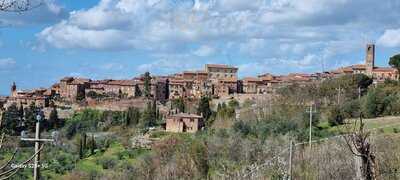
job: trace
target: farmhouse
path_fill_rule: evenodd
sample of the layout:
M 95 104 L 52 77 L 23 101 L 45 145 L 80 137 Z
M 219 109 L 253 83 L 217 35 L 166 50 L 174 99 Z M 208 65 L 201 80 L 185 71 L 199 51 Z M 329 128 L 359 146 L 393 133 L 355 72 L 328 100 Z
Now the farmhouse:
M 204 127 L 204 123 L 203 118 L 204 117 L 193 114 L 181 113 L 179 114 L 171 115 L 167 117 L 166 122 L 166 131 L 171 132 L 189 132 L 193 133 L 198 131 L 202 129 Z

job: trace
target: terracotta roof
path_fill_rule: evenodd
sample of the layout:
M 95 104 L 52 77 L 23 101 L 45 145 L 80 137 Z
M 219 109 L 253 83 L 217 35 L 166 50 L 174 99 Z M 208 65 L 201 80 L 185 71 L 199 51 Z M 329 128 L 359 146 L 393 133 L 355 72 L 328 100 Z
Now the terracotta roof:
M 357 69 L 358 70 L 362 70 L 366 69 L 366 65 L 364 64 L 358 64 L 350 66 L 350 68 Z
M 174 79 L 170 79 L 169 82 L 171 84 L 184 84 L 186 82 L 194 82 L 192 80 L 188 80 L 180 78 L 172 78 Z
M 58 83 L 56 83 L 52 85 L 52 88 L 59 88 L 60 86 L 60 84 Z
M 51 96 L 52 95 L 52 91 L 49 89 L 47 90 L 45 90 L 47 91 L 42 94 L 46 96 Z
M 262 80 L 260 78 L 250 77 L 246 77 L 242 80 L 245 82 L 261 82 Z
M 292 81 L 310 81 L 311 79 L 307 77 L 293 77 L 289 79 Z
M 87 83 L 91 81 L 90 79 L 82 78 L 72 78 L 72 79 L 69 77 L 65 78 L 64 78 L 60 81 L 64 81 L 64 79 L 66 79 L 65 81 L 69 82 L 71 84 L 76 84 L 74 85 L 79 84 L 83 84 Z
M 302 73 L 291 73 L 287 76 L 294 77 L 294 76 L 301 77 L 311 77 L 311 75 L 310 74 Z
M 75 79 L 72 77 L 65 77 L 60 80 L 61 81 L 73 81 Z
M 206 64 L 206 68 L 219 68 L 234 69 L 238 69 L 238 68 L 231 66 L 223 64 Z
M 197 74 L 197 72 L 195 71 L 183 71 L 182 75 L 183 74 Z
M 237 82 L 238 81 L 237 78 L 224 78 L 219 80 L 221 82 Z
M 181 113 L 180 113 L 178 114 L 171 115 L 171 117 L 175 117 L 188 118 L 201 118 L 203 117 L 195 114 Z
M 111 80 L 106 84 L 111 85 L 127 86 L 134 86 L 136 84 L 134 80 Z
M 340 71 L 344 72 L 348 72 L 352 73 L 354 71 L 352 67 L 345 67 L 340 69 L 342 70 Z
M 389 67 L 376 67 L 372 70 L 375 72 L 396 72 L 397 70 L 393 68 Z

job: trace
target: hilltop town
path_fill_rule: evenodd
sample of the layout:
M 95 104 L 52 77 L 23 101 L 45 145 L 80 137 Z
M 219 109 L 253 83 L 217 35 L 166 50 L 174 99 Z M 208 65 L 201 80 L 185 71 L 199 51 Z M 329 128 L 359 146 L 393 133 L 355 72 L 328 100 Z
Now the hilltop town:
M 215 98 L 222 98 L 234 95 L 247 95 L 274 94 L 277 89 L 292 84 L 298 84 L 303 85 L 318 82 L 348 74 L 365 74 L 373 78 L 375 83 L 380 83 L 388 79 L 397 81 L 398 75 L 396 68 L 386 67 L 375 67 L 375 45 L 369 43 L 366 48 L 366 53 L 365 64 L 358 64 L 346 67 L 342 67 L 334 70 L 320 73 L 307 74 L 303 73 L 293 73 L 286 75 L 275 75 L 267 73 L 254 77 L 246 77 L 242 79 L 238 78 L 238 68 L 229 65 L 217 64 L 207 64 L 203 70 L 193 71 L 188 71 L 166 76 L 152 76 L 148 73 L 149 82 L 147 93 L 145 85 L 146 74 L 131 79 L 121 80 L 108 79 L 100 80 L 95 80 L 78 77 L 66 77 L 62 79 L 57 83 L 48 88 L 36 89 L 25 91 L 18 90 L 16 83 L 12 84 L 10 96 L 0 99 L 6 108 L 12 104 L 27 106 L 32 103 L 44 108 L 49 106 L 51 102 L 57 102 L 67 104 L 71 104 L 78 103 L 84 105 L 95 104 L 96 101 L 118 101 L 126 99 L 132 99 L 144 97 L 150 97 L 161 103 L 164 103 L 170 100 L 182 98 L 187 99 L 199 99 L 204 96 Z
M 375 84 L 379 84 L 387 80 L 397 80 L 398 76 L 398 72 L 395 68 L 387 67 L 375 67 L 375 44 L 368 44 L 366 47 L 366 56 L 364 64 L 358 64 L 346 67 L 341 67 L 335 70 L 319 73 L 308 74 L 302 73 L 293 73 L 286 75 L 275 75 L 267 73 L 254 77 L 246 77 L 242 79 L 238 78 L 238 68 L 229 65 L 219 64 L 206 64 L 204 70 L 192 71 L 187 71 L 165 76 L 152 76 L 149 72 L 137 77 L 131 79 L 117 80 L 113 79 L 95 80 L 78 77 L 67 77 L 63 78 L 57 83 L 48 88 L 35 89 L 27 91 L 18 90 L 17 84 L 13 83 L 11 87 L 11 92 L 10 96 L 0 99 L 1 109 L 6 109 L 12 105 L 26 108 L 33 104 L 37 107 L 43 109 L 47 119 L 49 116 L 53 107 L 58 107 L 58 111 L 60 118 L 67 119 L 76 111 L 88 108 L 92 108 L 104 110 L 125 110 L 131 107 L 144 108 L 150 99 L 156 102 L 161 106 L 160 111 L 166 119 L 174 119 L 171 115 L 171 101 L 181 99 L 194 101 L 206 97 L 222 102 L 229 99 L 234 98 L 242 102 L 247 99 L 254 99 L 261 96 L 275 96 L 278 89 L 295 84 L 302 86 L 318 83 L 345 75 L 356 74 L 364 74 L 373 78 Z M 186 117 L 200 119 L 201 114 L 182 114 L 182 118 Z M 201 122 L 197 122 L 196 129 L 200 129 Z M 179 131 L 175 129 L 170 131 Z
M 378 1 L 352 0 L 340 1 L 316 0 L 112 0 L 69 1 L 49 0 L 0 0 L 0 20 L 1 24 L 0 55 L 0 180 L 16 179 L 43 180 L 237 180 L 317 180 L 375 180 L 400 179 L 400 10 L 400 0 Z
M 181 171 L 196 173 L 193 177 L 206 180 L 208 175 L 213 179 L 246 177 L 247 170 L 253 168 L 251 173 L 260 175 L 265 172 L 256 165 L 275 157 L 286 157 L 286 151 L 277 153 L 270 150 L 284 146 L 295 138 L 301 146 L 309 139 L 310 149 L 298 149 L 299 152 L 311 151 L 325 154 L 325 150 L 311 149 L 312 139 L 333 138 L 343 133 L 337 129 L 353 124 L 356 117 L 383 118 L 379 121 L 369 120 L 370 126 L 390 129 L 382 130 L 381 134 L 395 134 L 399 132 L 396 117 L 384 117 L 390 115 L 400 115 L 399 86 L 398 82 L 399 74 L 396 68 L 375 66 L 375 45 L 369 43 L 366 47 L 365 63 L 342 67 L 329 71 L 310 74 L 296 73 L 285 75 L 262 74 L 256 77 L 238 78 L 239 68 L 223 64 L 206 64 L 203 70 L 189 71 L 163 76 L 152 76 L 149 71 L 138 77 L 120 80 L 112 79 L 95 80 L 78 77 L 65 77 L 50 87 L 25 91 L 19 90 L 17 82 L 11 85 L 9 96 L 0 98 L 0 122 L 5 136 L 10 139 L 7 146 L 15 146 L 24 142 L 19 138 L 34 133 L 35 122 L 46 137 L 52 136 L 55 142 L 49 148 L 52 153 L 65 153 L 57 156 L 68 160 L 53 160 L 46 156 L 43 161 L 49 162 L 52 171 L 46 171 L 46 176 L 54 178 L 87 177 L 101 178 L 95 172 L 118 172 L 118 176 L 123 174 L 127 176 L 133 173 L 117 168 L 124 163 L 136 168 L 140 168 L 139 177 L 148 180 L 151 175 L 163 180 L 164 162 L 173 165 L 171 177 L 182 176 L 174 172 Z M 331 157 L 348 156 L 344 147 L 335 152 Z M 306 159 L 302 156 L 296 156 L 297 161 L 316 163 L 318 159 Z M 69 168 L 64 171 L 55 171 L 59 164 Z M 298 163 L 296 168 L 307 172 L 311 171 Z M 222 167 L 212 162 L 225 162 L 229 168 Z M 331 148 L 327 144 L 313 145 L 319 148 Z M 286 167 L 286 162 L 276 162 L 275 166 Z M 21 177 L 27 177 L 30 171 L 25 170 Z M 271 170 L 267 177 L 280 172 Z M 146 171 L 153 166 L 157 166 L 153 172 Z M 342 171 L 348 172 L 349 168 L 343 165 Z M 236 159 L 244 162 L 237 166 Z M 336 144 L 343 143 L 339 140 L 331 142 Z M 38 124 L 43 117 L 43 125 Z M 270 142 L 277 144 L 271 147 Z M 395 166 L 388 166 L 389 170 Z M 151 159 L 149 164 L 146 158 Z M 381 162 L 387 160 L 380 158 Z

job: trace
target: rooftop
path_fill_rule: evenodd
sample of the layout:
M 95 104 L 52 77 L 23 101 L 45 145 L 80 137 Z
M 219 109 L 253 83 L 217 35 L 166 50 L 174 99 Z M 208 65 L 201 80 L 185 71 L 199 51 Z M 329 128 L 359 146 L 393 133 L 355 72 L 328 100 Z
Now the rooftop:
M 204 117 L 195 114 L 183 113 L 179 113 L 177 114 L 171 115 L 171 117 L 175 117 L 188 118 L 202 118 Z
M 206 68 L 219 68 L 234 69 L 239 69 L 236 67 L 223 64 L 206 64 Z

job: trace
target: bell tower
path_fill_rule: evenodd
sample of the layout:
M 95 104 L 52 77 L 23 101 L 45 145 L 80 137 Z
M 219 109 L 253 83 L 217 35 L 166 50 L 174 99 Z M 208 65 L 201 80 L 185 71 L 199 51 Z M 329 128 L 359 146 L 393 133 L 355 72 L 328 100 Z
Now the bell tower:
M 365 59 L 366 71 L 367 75 L 371 76 L 372 74 L 373 68 L 374 70 L 375 54 L 375 45 L 373 44 L 367 44 L 366 51 L 366 61 Z
M 11 97 L 15 97 L 17 93 L 17 87 L 15 82 L 14 81 L 11 87 Z

